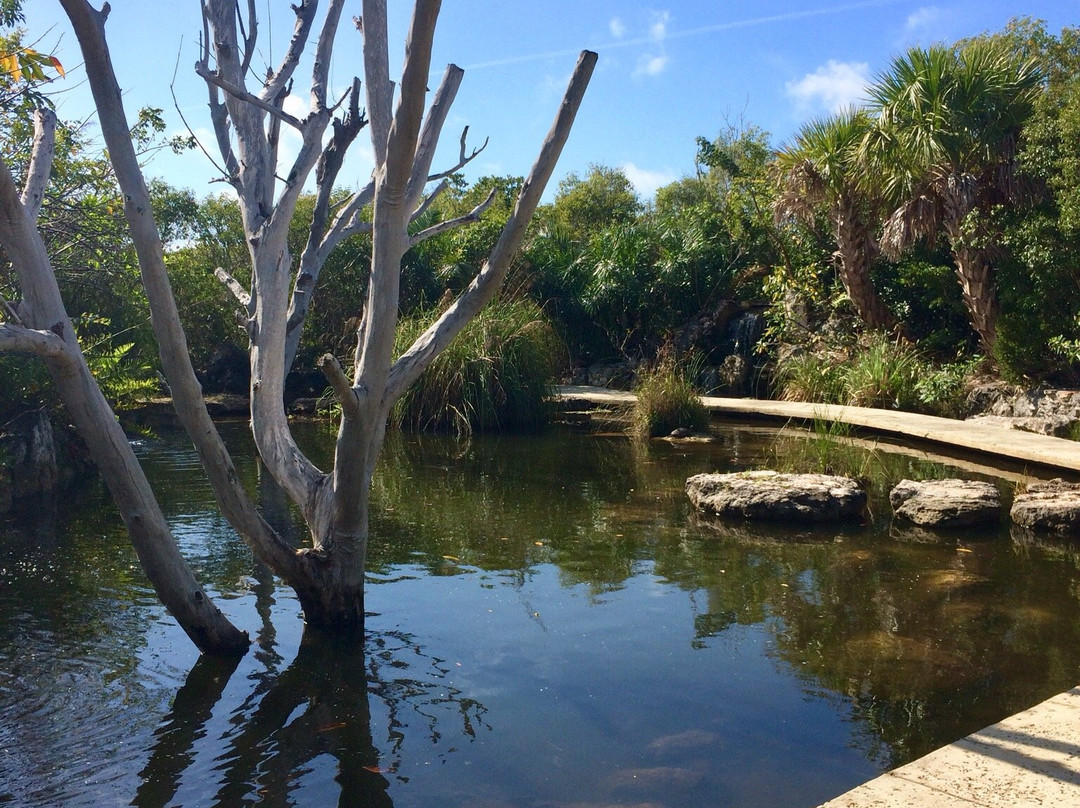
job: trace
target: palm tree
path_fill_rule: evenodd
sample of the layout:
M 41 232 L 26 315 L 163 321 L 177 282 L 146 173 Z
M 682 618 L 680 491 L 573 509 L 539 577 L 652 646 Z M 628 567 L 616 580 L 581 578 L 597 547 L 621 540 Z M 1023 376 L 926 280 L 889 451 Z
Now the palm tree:
M 1016 158 L 1020 129 L 1032 110 L 1042 82 L 1034 62 L 1024 61 L 996 42 L 978 40 L 960 48 L 913 48 L 893 62 L 890 69 L 870 89 L 872 109 L 878 111 L 877 125 L 864 137 L 859 156 L 868 167 L 866 174 L 884 181 L 884 190 L 895 206 L 884 227 L 880 245 L 887 256 L 896 257 L 919 239 L 932 240 L 942 228 L 951 247 L 967 309 L 985 350 L 991 356 L 996 342 L 997 296 L 993 269 L 994 241 L 982 215 L 993 205 L 1017 201 Z
M 834 116 L 810 121 L 797 133 L 794 144 L 776 155 L 781 186 L 772 206 L 777 219 L 791 217 L 810 224 L 822 208 L 826 209 L 837 246 L 835 255 L 841 281 L 862 320 L 871 328 L 894 331 L 900 327 L 896 317 L 878 293 L 870 274 L 870 268 L 880 251 L 865 218 L 872 208 L 873 195 L 863 181 L 856 159 L 857 148 L 873 125 L 872 119 L 865 111 L 852 108 Z

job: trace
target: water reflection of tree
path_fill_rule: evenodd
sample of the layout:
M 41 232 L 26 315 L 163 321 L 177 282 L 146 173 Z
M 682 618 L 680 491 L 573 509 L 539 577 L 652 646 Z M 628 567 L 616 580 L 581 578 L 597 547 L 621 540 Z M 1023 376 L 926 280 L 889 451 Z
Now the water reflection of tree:
M 364 642 L 306 632 L 294 661 L 282 672 L 263 670 L 246 700 L 227 717 L 228 727 L 217 741 L 225 747 L 216 757 L 217 789 L 212 796 L 201 783 L 200 803 L 228 805 L 250 804 L 293 805 L 301 779 L 318 765 L 316 760 L 325 756 L 335 759 L 338 806 L 392 807 L 387 788 L 402 759 L 405 735 L 422 729 L 435 745 L 452 724 L 442 714 L 449 706 L 460 716 L 462 734 L 470 738 L 485 727 L 483 705 L 464 696 L 445 680 L 449 672 L 441 660 L 428 656 L 409 635 L 397 632 L 370 633 Z M 238 663 L 200 657 L 176 695 L 172 708 L 155 734 L 156 740 L 132 805 L 143 807 L 171 805 L 212 728 L 214 714 Z M 372 701 L 378 703 L 386 726 L 380 729 L 373 724 Z M 385 731 L 381 753 L 372 734 Z M 320 793 L 319 804 L 331 804 L 333 796 Z

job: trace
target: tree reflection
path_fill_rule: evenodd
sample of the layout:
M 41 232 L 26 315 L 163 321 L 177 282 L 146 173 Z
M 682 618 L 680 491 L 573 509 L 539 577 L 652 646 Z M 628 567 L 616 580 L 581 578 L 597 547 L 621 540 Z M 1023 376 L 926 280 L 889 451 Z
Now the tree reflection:
M 416 717 L 434 745 L 447 730 L 444 707 L 451 706 L 460 717 L 462 733 L 471 738 L 484 724 L 484 707 L 447 684 L 445 663 L 427 655 L 411 636 L 398 632 L 369 633 L 365 640 L 329 636 L 307 630 L 294 661 L 281 673 L 263 669 L 246 699 L 227 718 L 214 715 L 240 660 L 224 661 L 200 657 L 176 695 L 172 708 L 157 732 L 149 761 L 140 774 L 141 784 L 132 803 L 140 808 L 173 804 L 183 781 L 199 775 L 196 759 L 202 747 L 223 748 L 214 759 L 215 784 L 196 783 L 199 804 L 230 805 L 292 805 L 304 776 L 332 764 L 339 806 L 392 807 L 388 789 L 402 759 L 406 731 L 416 729 Z M 385 721 L 385 751 L 378 750 L 373 735 L 372 700 Z M 227 725 L 219 738 L 210 737 L 224 719 Z M 318 804 L 333 804 L 324 787 Z

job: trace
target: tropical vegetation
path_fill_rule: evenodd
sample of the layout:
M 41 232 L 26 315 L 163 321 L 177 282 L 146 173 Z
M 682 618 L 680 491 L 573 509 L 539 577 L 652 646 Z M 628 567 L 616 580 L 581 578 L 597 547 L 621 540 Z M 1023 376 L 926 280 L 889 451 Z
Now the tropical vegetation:
M 1019 18 L 1002 31 L 947 45 L 912 49 L 895 57 L 869 89 L 869 104 L 809 122 L 786 144 L 773 145 L 767 132 L 743 121 L 696 140 L 694 171 L 642 200 L 621 168 L 600 165 L 566 176 L 533 221 L 489 325 L 454 349 L 459 365 L 414 402 L 400 405 L 393 420 L 403 426 L 454 430 L 532 427 L 549 384 L 597 361 L 646 368 L 672 352 L 699 357 L 686 382 L 709 388 L 708 372 L 734 350 L 732 311 L 764 311 L 768 326 L 752 360 L 771 394 L 955 413 L 965 377 L 994 373 L 1012 381 L 1075 384 L 1080 378 L 1080 47 L 1080 28 L 1051 33 L 1037 20 Z M 149 310 L 139 287 L 138 262 L 115 213 L 123 206 L 111 167 L 80 127 L 60 121 L 53 181 L 42 204 L 41 229 L 58 262 L 57 276 L 91 358 L 112 381 L 105 391 L 118 402 L 157 392 L 158 358 L 150 346 Z M 167 244 L 165 257 L 196 369 L 206 369 L 223 345 L 247 347 L 235 299 L 214 275 L 215 267 L 239 268 L 235 281 L 248 285 L 243 221 L 234 196 L 205 197 L 157 184 L 150 189 Z M 409 248 L 402 262 L 400 307 L 404 321 L 418 326 L 468 286 L 509 217 L 523 178 L 487 176 L 470 183 L 453 174 L 446 190 L 412 226 L 418 232 L 438 221 L 469 218 L 474 225 L 435 234 Z M 343 239 L 321 269 L 292 368 L 307 373 L 327 353 L 348 367 L 365 295 L 372 237 L 361 231 Z M 12 17 L 5 51 L 23 61 L 0 63 L 5 76 L 0 135 L 17 177 L 27 167 L 34 105 L 48 102 L 48 80 L 62 75 L 47 55 L 26 52 Z M 52 400 L 48 381 L 35 363 L 0 354 L 0 423 L 29 402 Z M 535 379 L 508 370 L 502 380 L 473 381 L 473 371 L 493 371 L 503 360 L 494 358 L 522 333 L 535 338 L 536 356 L 516 354 Z M 141 154 L 190 144 L 165 141 L 159 111 L 144 110 L 135 129 Z M 288 236 L 290 253 L 300 257 L 320 198 L 301 195 Z M 512 416 L 470 397 L 490 381 L 490 392 L 518 414 Z M 0 265 L 0 297 L 14 305 L 16 297 L 9 265 Z M 532 391 L 518 402 L 512 386 Z M 348 196 L 333 190 L 332 205 Z

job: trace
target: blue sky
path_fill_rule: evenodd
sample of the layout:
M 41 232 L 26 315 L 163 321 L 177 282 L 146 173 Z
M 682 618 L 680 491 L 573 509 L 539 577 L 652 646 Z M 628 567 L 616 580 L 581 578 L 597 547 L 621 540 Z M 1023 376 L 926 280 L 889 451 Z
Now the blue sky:
M 584 173 L 592 163 L 622 167 L 645 199 L 659 186 L 692 172 L 696 136 L 712 137 L 729 126 L 754 125 L 768 131 L 779 146 L 807 120 L 859 100 L 864 87 L 903 49 L 1001 29 L 1013 16 L 1043 18 L 1052 32 L 1080 23 L 1080 0 L 959 0 L 931 3 L 902 0 L 754 0 L 673 0 L 644 3 L 607 0 L 444 0 L 436 40 L 434 88 L 447 61 L 466 68 L 465 80 L 447 128 L 440 156 L 453 162 L 461 128 L 469 124 L 471 144 L 490 143 L 466 173 L 470 180 L 486 174 L 523 175 L 528 171 L 553 116 L 579 49 L 596 50 L 600 57 L 593 81 L 552 185 L 569 172 Z M 178 104 L 196 134 L 208 136 L 204 86 L 192 71 L 200 29 L 197 0 L 115 0 L 106 30 L 130 117 L 142 105 L 163 107 L 172 132 L 184 131 L 168 88 L 175 81 Z M 55 0 L 25 0 L 29 37 L 61 58 L 69 77 L 56 83 L 58 110 L 65 119 L 85 119 L 90 113 L 89 92 L 81 74 L 76 43 Z M 146 172 L 202 194 L 224 191 L 209 160 L 197 152 L 180 156 L 158 155 Z M 259 0 L 258 7 L 278 9 L 263 27 L 264 59 L 272 63 L 280 56 L 293 19 L 285 2 Z M 360 37 L 350 24 L 342 26 L 331 82 L 342 89 L 360 68 Z M 392 65 L 399 65 L 410 2 L 391 0 Z M 351 162 L 346 184 L 363 184 L 370 172 L 370 145 L 364 140 Z M 295 111 L 302 111 L 306 93 L 299 80 Z M 360 1 L 346 3 L 347 16 L 359 14 Z

